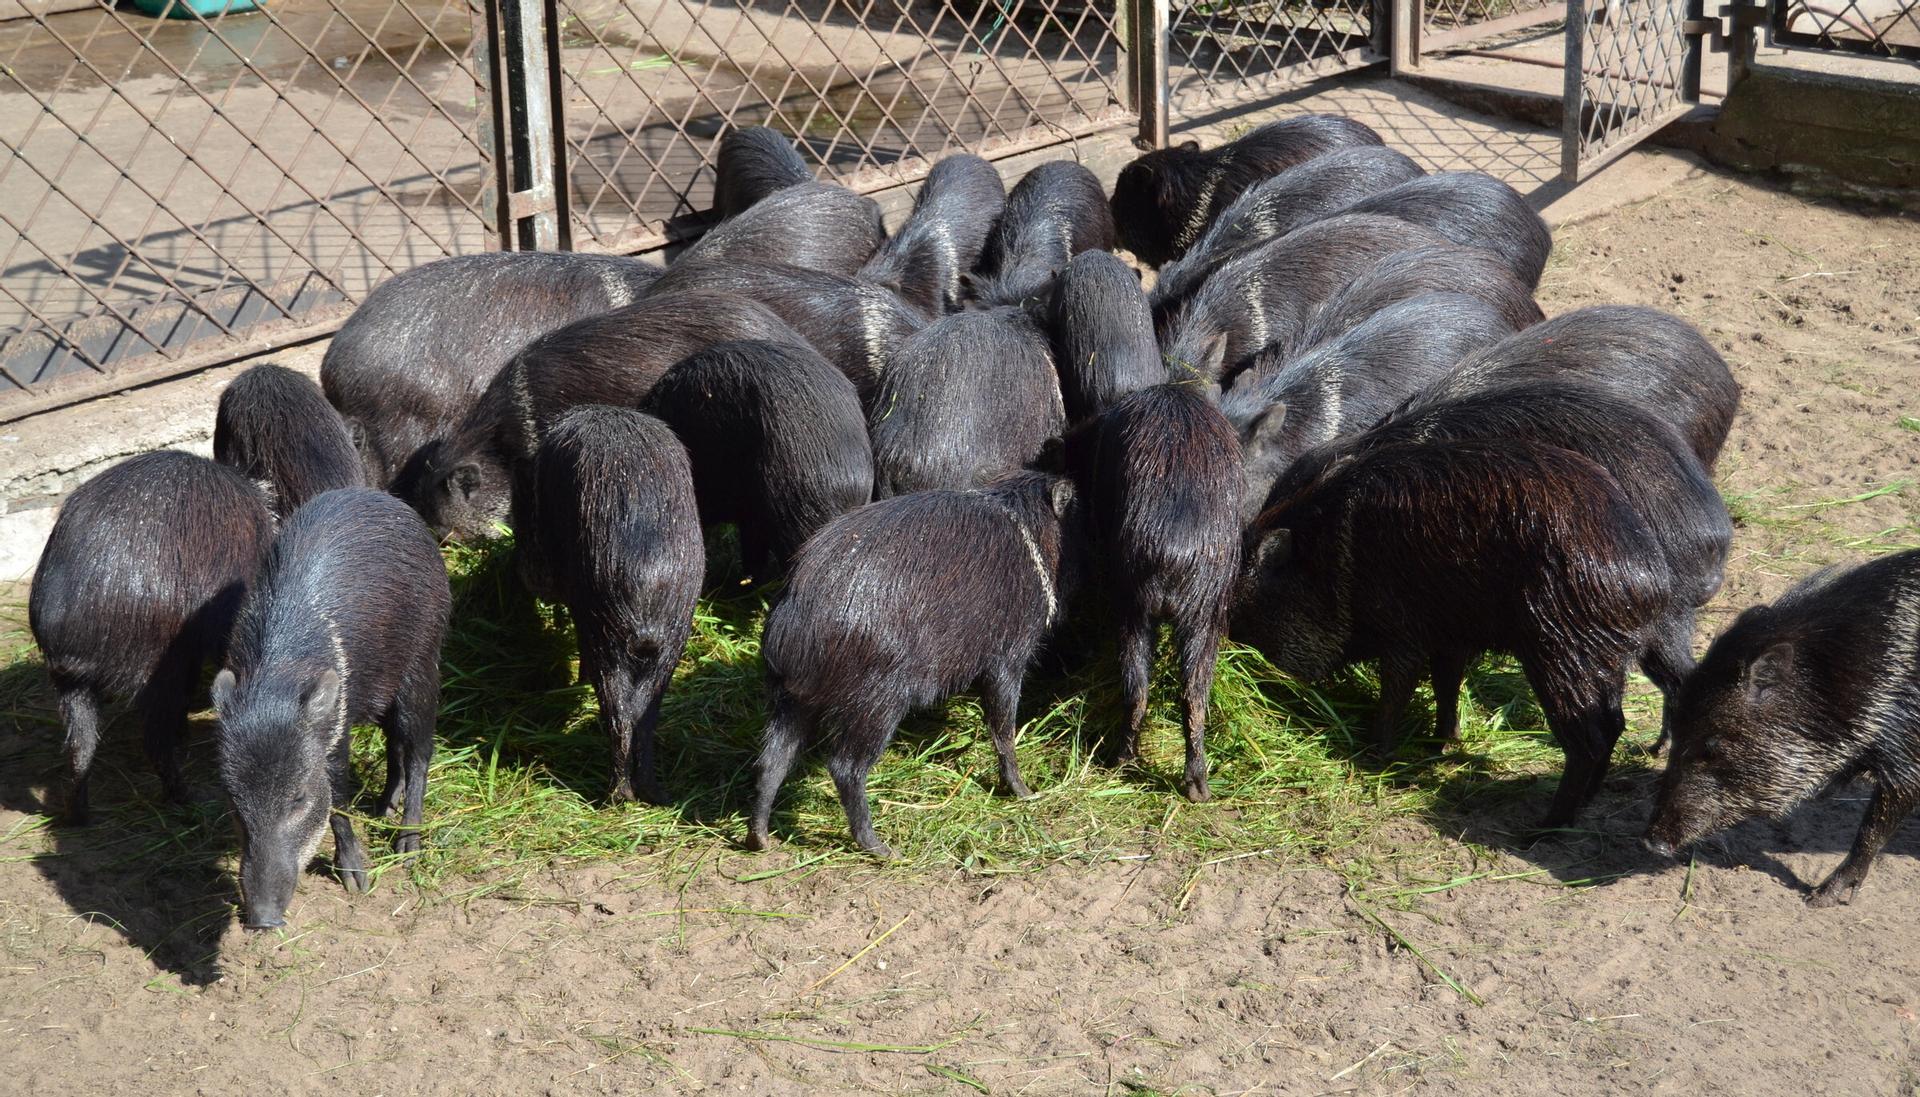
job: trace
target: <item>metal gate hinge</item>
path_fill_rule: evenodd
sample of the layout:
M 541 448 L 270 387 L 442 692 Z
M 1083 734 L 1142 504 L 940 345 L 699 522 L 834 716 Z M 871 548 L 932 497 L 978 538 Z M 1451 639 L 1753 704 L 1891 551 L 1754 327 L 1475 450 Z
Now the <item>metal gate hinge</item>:
M 1728 52 L 1728 43 L 1734 34 L 1731 23 L 1738 15 L 1745 14 L 1749 16 L 1749 25 L 1755 25 L 1764 20 L 1767 9 L 1766 2 L 1721 4 L 1717 9 L 1717 18 L 1689 19 L 1683 20 L 1680 26 L 1683 36 L 1696 39 L 1705 37 L 1708 41 L 1708 48 L 1713 52 Z
M 517 220 L 552 211 L 556 208 L 554 187 L 550 184 L 544 184 L 531 189 L 509 193 L 508 200 L 510 217 Z

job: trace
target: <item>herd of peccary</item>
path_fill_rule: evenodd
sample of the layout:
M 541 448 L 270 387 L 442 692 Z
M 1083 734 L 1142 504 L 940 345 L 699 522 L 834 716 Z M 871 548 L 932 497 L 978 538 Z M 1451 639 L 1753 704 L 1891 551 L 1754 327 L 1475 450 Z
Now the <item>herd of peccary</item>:
M 245 925 L 280 925 L 299 873 L 330 825 L 347 887 L 365 886 L 364 854 L 340 805 L 354 795 L 347 730 L 374 721 L 386 732 L 387 776 L 378 811 L 399 813 L 398 850 L 418 850 L 450 600 L 438 540 L 514 529 L 517 573 L 533 593 L 567 608 L 610 741 L 610 798 L 664 799 L 675 775 L 656 772 L 654 737 L 706 572 L 705 530 L 735 526 L 748 581 L 780 581 L 762 636 L 768 714 L 745 842 L 766 848 L 781 785 L 809 744 L 820 744 L 858 846 L 888 855 L 869 813 L 866 778 L 907 712 L 977 689 L 1008 794 L 1029 795 L 1014 754 L 1022 682 L 1036 654 L 1075 608 L 1117 629 L 1126 720 L 1119 755 L 1137 751 L 1159 623 L 1171 626 L 1186 739 L 1183 795 L 1207 799 L 1206 714 L 1218 645 L 1229 634 L 1303 679 L 1376 661 L 1381 692 L 1371 740 L 1390 751 L 1418 681 L 1432 682 L 1436 737 L 1454 739 L 1462 678 L 1486 651 L 1516 657 L 1567 760 L 1542 826 L 1567 826 L 1598 791 L 1623 728 L 1622 691 L 1637 664 L 1665 695 L 1662 743 L 1672 741 L 1647 844 L 1671 852 L 1751 814 L 1780 812 L 1836 780 L 1868 774 L 1877 787 L 1854 850 L 1812 900 L 1845 902 L 1920 795 L 1920 552 L 1814 576 L 1773 605 L 1750 609 L 1694 663 L 1695 613 L 1721 586 L 1732 526 L 1711 474 L 1740 397 L 1722 357 L 1685 321 L 1643 308 L 1596 306 L 1545 319 L 1532 297 L 1552 246 L 1547 226 L 1509 186 L 1479 173 L 1427 173 L 1356 121 L 1309 114 L 1266 125 L 1212 150 L 1193 143 L 1144 155 L 1121 172 L 1112 195 L 1079 163 L 1043 163 L 1008 191 L 992 164 L 965 154 L 935 164 L 906 220 L 889 232 L 874 200 L 815 180 L 789 140 L 765 128 L 729 132 L 718 149 L 718 225 L 666 266 L 603 255 L 496 253 L 443 260 L 397 276 L 371 294 L 327 349 L 319 385 L 275 365 L 248 370 L 221 397 L 212 461 L 170 450 L 131 458 L 80 487 L 62 510 L 31 590 L 31 623 L 59 697 L 70 767 L 66 816 L 82 822 L 105 699 L 132 698 L 167 796 L 187 794 L 174 751 L 210 668 L 220 776 L 239 824 Z M 1117 247 L 1158 268 L 1150 291 Z

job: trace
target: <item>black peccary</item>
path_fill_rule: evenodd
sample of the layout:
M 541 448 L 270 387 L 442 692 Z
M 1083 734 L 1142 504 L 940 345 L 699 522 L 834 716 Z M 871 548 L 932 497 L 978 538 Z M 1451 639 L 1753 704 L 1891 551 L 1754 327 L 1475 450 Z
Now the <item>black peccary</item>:
M 1467 355 L 1499 341 L 1513 329 L 1494 307 L 1475 297 L 1454 293 L 1432 293 L 1393 303 L 1361 323 L 1290 358 L 1264 353 L 1221 395 L 1220 410 L 1240 436 L 1245 464 L 1244 517 L 1250 520 L 1261 509 L 1274 482 L 1308 449 L 1372 426 Z
M 1341 212 L 1398 217 L 1434 230 L 1458 245 L 1490 251 L 1504 259 L 1529 289 L 1536 288 L 1551 250 L 1551 233 L 1544 221 L 1509 184 L 1480 172 L 1449 172 L 1423 176 L 1361 199 Z
M 1262 125 L 1241 137 L 1204 152 L 1196 140 L 1145 153 L 1119 172 L 1110 204 L 1121 244 L 1144 262 L 1157 268 L 1183 255 L 1209 225 L 1247 189 L 1298 164 L 1340 148 L 1382 145 L 1381 136 L 1364 124 L 1342 116 L 1307 114 Z
M 888 288 L 834 274 L 787 265 L 741 260 L 678 262 L 656 284 L 652 293 L 732 294 L 764 304 L 853 382 L 864 401 L 871 399 L 879 379 L 904 341 L 928 322 Z
M 1487 251 L 1452 246 L 1421 248 L 1389 255 L 1337 291 L 1316 309 L 1291 346 L 1280 348 L 1287 353 L 1334 338 L 1398 301 L 1435 292 L 1463 293 L 1484 300 L 1496 309 L 1514 332 L 1541 321 L 1544 317 L 1530 290 L 1519 281 L 1505 262 Z
M 88 779 L 102 730 L 101 707 L 109 699 L 131 697 L 143 718 L 145 747 L 169 800 L 185 801 L 189 795 L 176 756 L 204 659 L 220 657 L 242 597 L 272 539 L 273 519 L 258 488 L 239 472 L 191 454 L 167 449 L 127 459 L 86 481 L 65 500 L 37 565 L 29 595 L 29 625 L 59 699 L 69 773 L 65 818 L 76 825 L 89 821 Z
M 1161 358 L 1147 302 L 1135 272 L 1109 251 L 1088 251 L 1072 259 L 1054 284 L 1049 307 L 1049 329 L 1068 421 L 1077 422 L 1096 416 L 1128 393 L 1164 383 L 1169 375 Z
M 1409 402 L 1414 407 L 1456 398 L 1489 388 L 1534 379 L 1575 380 L 1598 388 L 1650 410 L 1677 429 L 1710 472 L 1737 411 L 1741 391 L 1723 359 L 1693 326 L 1677 317 L 1651 309 L 1631 306 L 1595 306 L 1568 312 L 1533 325 L 1472 356 Z
M 328 400 L 343 417 L 365 459 L 368 485 L 390 485 L 410 456 L 421 447 L 453 430 L 502 366 L 531 340 L 575 321 L 622 307 L 638 299 L 663 271 L 658 266 L 627 257 L 571 253 L 499 251 L 441 259 L 401 273 L 375 288 L 331 340 L 321 364 L 320 381 Z
M 533 530 L 543 564 L 554 581 L 553 595 L 569 608 L 579 640 L 582 678 L 592 684 L 611 746 L 610 799 L 666 803 L 657 779 L 653 747 L 662 699 L 690 634 L 694 608 L 704 576 L 705 555 L 688 454 L 671 428 L 653 417 L 628 409 L 586 405 L 567 412 L 547 433 L 535 458 Z
M 803 745 L 814 739 L 822 721 L 833 730 L 828 765 L 857 845 L 870 854 L 892 856 L 873 828 L 866 790 L 866 778 L 905 715 L 976 684 L 998 756 L 1000 782 L 1011 795 L 1028 797 L 1014 754 L 1015 723 L 1024 671 L 1071 594 L 1085 565 L 1083 519 L 1071 480 L 1023 471 L 982 490 L 916 492 L 863 507 L 832 521 L 802 548 L 783 598 L 769 614 L 762 638 L 771 700 L 747 845 L 767 849 L 774 799 Z
M 1007 202 L 1006 187 L 997 170 L 987 161 L 971 154 L 954 154 L 934 165 L 917 195 L 911 213 L 898 231 L 879 247 L 858 274 L 862 280 L 891 289 L 929 318 L 960 310 L 965 302 L 964 277 L 974 269 Z
M 1059 435 L 1066 423 L 1059 382 L 1045 336 L 1021 308 L 1008 306 L 958 313 L 936 320 L 901 346 L 896 366 L 885 374 L 867 416 L 875 466 L 876 499 L 930 488 L 971 488 L 1019 468 L 1038 456 L 1048 440 Z
M 1396 416 L 1361 435 L 1337 442 L 1315 455 L 1322 463 L 1398 442 L 1443 444 L 1474 439 L 1516 439 L 1564 448 L 1593 460 L 1612 475 L 1658 545 L 1672 581 L 1671 599 L 1639 664 L 1664 695 L 1663 743 L 1682 683 L 1694 665 L 1691 646 L 1697 611 L 1720 589 L 1733 531 L 1725 502 L 1689 447 L 1673 428 L 1643 406 L 1576 382 L 1533 381 L 1489 390 Z M 1436 734 L 1446 741 L 1457 736 L 1457 713 L 1450 708 L 1437 711 Z M 1289 487 L 1283 483 L 1275 493 L 1286 494 Z
M 215 459 L 254 480 L 266 490 L 275 515 L 284 518 L 317 494 L 336 488 L 364 485 L 366 469 L 345 423 L 312 380 L 292 369 L 264 363 L 244 371 L 223 390 L 217 406 L 213 443 Z
M 1042 164 L 1028 172 L 1009 194 L 1003 212 L 990 235 L 969 282 L 973 299 L 984 306 L 1015 305 L 1046 298 L 1055 275 L 1075 256 L 1090 250 L 1113 250 L 1116 232 L 1103 188 L 1091 171 L 1073 161 L 1055 161 Z
M 1162 300 L 1181 300 L 1189 296 L 1220 263 L 1267 240 L 1287 234 L 1305 223 L 1333 214 L 1361 198 L 1425 174 L 1408 156 L 1384 146 L 1356 146 L 1335 149 L 1297 164 L 1248 188 L 1211 222 L 1180 258 L 1159 266 L 1155 291 Z
M 1389 217 L 1344 215 L 1315 222 L 1227 261 L 1214 271 L 1194 294 L 1169 314 L 1156 314 L 1168 363 L 1175 369 L 1185 365 L 1220 383 L 1230 378 L 1266 346 L 1294 344 L 1316 307 L 1348 283 L 1396 252 L 1442 245 L 1448 242 L 1433 231 Z
M 401 812 L 395 851 L 416 853 L 440 691 L 439 657 L 451 605 L 446 569 L 433 536 L 405 504 L 383 492 L 353 487 L 324 493 L 298 510 L 283 526 L 236 620 L 225 666 L 212 682 L 221 776 L 241 832 L 240 878 L 244 926 L 255 929 L 281 926 L 301 872 L 332 822 L 336 866 L 349 892 L 366 890 L 365 856 L 348 816 L 333 809 L 350 803 L 357 789 L 350 758 L 350 727 L 376 721 L 385 733 L 387 774 L 378 813 Z
M 635 407 L 674 363 L 714 343 L 747 338 L 803 345 L 804 340 L 765 306 L 740 296 L 716 293 L 652 294 L 625 308 L 580 321 L 533 341 L 502 370 L 453 433 L 416 453 L 395 483 L 394 492 L 413 506 L 432 528 L 466 538 L 488 536 L 496 523 L 507 519 L 544 430 L 566 410 L 584 404 Z
M 848 277 L 853 277 L 886 238 L 880 207 L 872 199 L 831 183 L 805 182 L 778 190 L 713 228 L 673 260 L 675 265 L 688 262 L 748 260 L 766 263 L 781 263 Z
M 1324 467 L 1323 473 L 1261 514 L 1247 534 L 1245 577 L 1233 617 L 1232 635 L 1259 648 L 1279 669 L 1304 678 L 1320 677 L 1347 663 L 1377 658 L 1382 688 L 1372 736 L 1381 748 L 1391 742 L 1421 672 L 1430 673 L 1439 710 L 1454 711 L 1463 671 L 1478 653 L 1495 649 L 1516 655 L 1568 762 L 1542 828 L 1567 826 L 1599 788 L 1624 723 L 1621 705 L 1628 663 L 1646 649 L 1670 602 L 1671 581 L 1658 545 L 1612 476 L 1590 459 L 1563 449 L 1519 440 L 1480 440 L 1442 445 L 1394 444 Z
M 718 143 L 714 185 L 715 207 L 723 219 L 734 217 L 767 196 L 785 188 L 811 182 L 814 176 L 788 137 L 765 126 L 729 128 Z
M 1660 782 L 1646 841 L 1652 850 L 1669 856 L 1750 815 L 1779 817 L 1810 796 L 1850 778 L 1869 777 L 1875 788 L 1847 858 L 1806 897 L 1811 907 L 1851 903 L 1879 853 L 1920 803 L 1920 550 L 1908 550 L 1843 570 L 1827 569 L 1804 580 L 1773 604 L 1748 608 L 1711 646 L 1683 687 L 1676 714 L 1672 756 Z
M 785 568 L 802 543 L 827 521 L 871 500 L 875 466 L 862 405 L 852 384 L 809 347 L 742 340 L 717 344 L 678 362 L 654 388 L 642 407 L 671 426 L 689 452 L 701 521 L 705 524 L 731 522 L 737 526 L 744 564 L 750 571 L 766 563 L 775 571 Z
M 1239 574 L 1242 526 L 1236 503 L 1243 491 L 1238 441 L 1201 383 L 1190 381 L 1147 388 L 1124 397 L 1099 420 L 1093 471 L 1092 516 L 1096 548 L 1120 618 L 1122 680 L 1128 715 L 1127 738 L 1120 757 L 1135 757 L 1147 705 L 1158 620 L 1171 620 L 1181 673 L 1186 755 L 1181 791 L 1192 802 L 1208 800 L 1205 725 L 1218 645 L 1225 632 Z

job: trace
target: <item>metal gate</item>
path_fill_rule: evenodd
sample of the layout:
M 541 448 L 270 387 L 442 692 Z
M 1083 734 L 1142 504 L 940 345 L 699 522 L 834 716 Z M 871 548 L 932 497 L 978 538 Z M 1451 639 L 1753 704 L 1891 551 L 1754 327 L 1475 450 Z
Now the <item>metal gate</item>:
M 1169 107 L 1176 118 L 1189 122 L 1294 88 L 1311 80 L 1387 60 L 1387 4 L 1379 0 L 1174 0 L 1170 8 L 1166 41 Z
M 869 192 L 911 180 L 944 152 L 963 148 L 993 157 L 1069 138 L 1128 116 L 1113 0 L 478 0 L 267 0 L 259 10 L 196 17 L 182 0 L 134 0 L 183 18 L 156 18 L 103 1 L 98 8 L 0 22 L 0 421 L 327 333 L 385 277 L 436 258 L 503 245 L 635 251 L 697 231 L 711 202 L 713 145 L 725 126 L 766 123 L 794 136 L 823 176 Z
M 1575 183 L 1688 111 L 1699 101 L 1702 0 L 1569 0 L 1567 19 L 1562 161 L 1562 179 Z

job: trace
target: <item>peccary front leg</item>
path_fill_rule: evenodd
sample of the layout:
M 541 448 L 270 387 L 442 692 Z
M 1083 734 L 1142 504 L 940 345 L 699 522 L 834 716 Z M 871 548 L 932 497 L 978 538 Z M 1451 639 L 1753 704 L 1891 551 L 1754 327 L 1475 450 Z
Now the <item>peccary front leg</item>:
M 191 800 L 189 790 L 179 765 L 178 750 L 186 729 L 191 686 L 198 681 L 199 665 L 197 660 L 181 663 L 168 660 L 159 665 L 136 701 L 142 712 L 145 750 L 161 781 L 163 794 L 170 803 L 183 804 Z
M 356 782 L 351 767 L 349 737 L 342 737 L 334 748 L 329 764 L 329 782 L 331 786 L 332 802 L 330 822 L 335 842 L 335 865 L 343 884 L 351 894 L 364 893 L 368 887 L 365 855 L 349 817 L 341 811 L 341 806 L 353 803 Z
M 791 770 L 802 746 L 810 739 L 817 718 L 815 713 L 776 686 L 773 691 L 770 716 L 763 733 L 763 742 L 758 764 L 758 778 L 754 808 L 746 840 L 747 847 L 755 851 L 771 848 L 770 821 L 777 793 Z
M 1539 697 L 1552 733 L 1566 755 L 1566 766 L 1546 816 L 1538 824 L 1540 830 L 1561 829 L 1572 825 L 1585 805 L 1598 793 L 1609 767 L 1612 751 L 1625 727 L 1621 699 L 1623 682 L 1615 682 L 1597 699 L 1584 705 L 1549 695 Z
M 1431 655 L 1429 662 L 1429 672 L 1435 707 L 1434 733 L 1436 738 L 1449 747 L 1459 742 L 1459 699 L 1463 680 L 1470 657 L 1465 651 L 1442 651 Z
M 1371 733 L 1371 751 L 1381 756 L 1391 755 L 1399 740 L 1399 724 L 1419 679 L 1422 660 L 1402 654 L 1394 654 L 1381 658 L 1379 668 L 1380 692 Z
M 1121 673 L 1123 697 L 1127 712 L 1127 724 L 1123 740 L 1114 754 L 1115 762 L 1121 765 L 1138 757 L 1140 734 L 1148 709 L 1155 631 L 1150 616 L 1142 609 L 1130 605 L 1121 611 L 1120 636 Z
M 1016 664 L 1005 662 L 989 670 L 982 678 L 982 706 L 994 741 L 1001 785 L 1009 795 L 1023 799 L 1029 798 L 1033 795 L 1020 775 L 1015 754 L 1016 716 L 1025 659 Z
M 1695 618 L 1694 612 L 1690 609 L 1674 614 L 1661 624 L 1659 631 L 1647 651 L 1642 654 L 1640 664 L 1643 671 L 1663 695 L 1661 731 L 1658 740 L 1646 751 L 1654 756 L 1660 754 L 1670 741 L 1673 707 L 1680 687 L 1695 666 L 1691 645 Z
M 397 740 L 401 745 L 401 762 L 404 768 L 404 795 L 400 823 L 394 842 L 395 851 L 405 855 L 419 852 L 427 776 L 434 747 L 434 734 L 439 698 L 438 659 L 432 659 L 409 676 L 395 702 L 392 717 L 385 728 L 388 738 L 390 767 L 392 763 L 391 745 Z
M 100 737 L 100 696 L 90 688 L 77 686 L 60 688 L 59 704 L 65 731 L 65 749 L 68 761 L 69 779 L 64 815 L 64 821 L 71 825 L 85 825 L 89 820 L 88 780 Z
M 1183 718 L 1185 730 L 1186 754 L 1181 793 L 1191 802 L 1205 802 L 1210 798 L 1205 740 L 1208 702 L 1214 678 L 1218 644 L 1223 629 L 1216 623 L 1195 624 L 1176 622 L 1175 639 L 1179 651 L 1183 676 Z
M 1823 908 L 1850 903 L 1868 874 L 1874 859 L 1902 824 L 1920 804 L 1920 788 L 1885 784 L 1883 778 L 1871 797 L 1863 823 L 1846 858 L 1827 879 L 1811 891 L 1806 900 L 1810 907 Z

